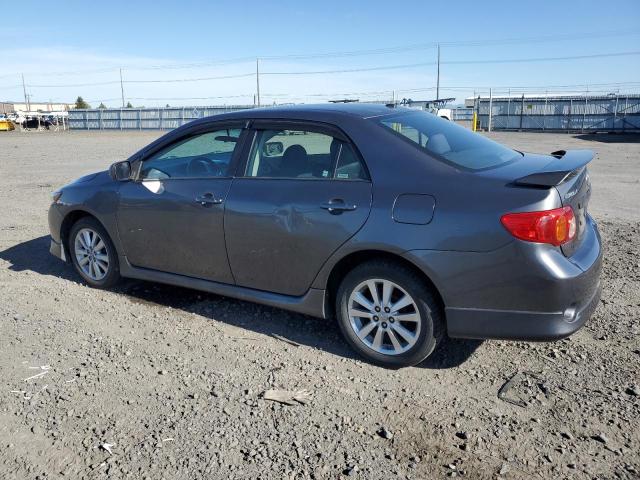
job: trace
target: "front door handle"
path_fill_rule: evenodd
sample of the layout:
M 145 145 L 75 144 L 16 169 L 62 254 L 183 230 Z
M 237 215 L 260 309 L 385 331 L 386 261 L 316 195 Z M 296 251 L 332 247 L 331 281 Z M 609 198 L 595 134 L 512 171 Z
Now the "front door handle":
M 330 213 L 335 215 L 340 214 L 345 211 L 351 211 L 356 210 L 357 206 L 353 204 L 347 204 L 341 199 L 333 199 L 328 202 L 321 204 L 321 208 L 325 209 Z
M 214 193 L 207 192 L 200 196 L 195 198 L 195 201 L 204 207 L 223 203 L 223 199 L 215 197 Z

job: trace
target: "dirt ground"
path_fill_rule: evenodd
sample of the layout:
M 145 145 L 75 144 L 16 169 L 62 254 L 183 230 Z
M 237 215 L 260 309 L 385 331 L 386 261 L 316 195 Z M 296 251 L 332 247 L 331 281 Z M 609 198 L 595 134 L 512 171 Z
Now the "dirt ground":
M 0 132 L 0 479 L 116 478 L 179 479 L 214 478 L 409 478 L 640 478 L 640 137 L 521 133 L 495 133 L 490 136 L 521 150 L 549 152 L 565 148 L 592 148 L 598 155 L 591 167 L 593 194 L 590 210 L 599 222 L 605 245 L 603 298 L 592 320 L 574 336 L 556 343 L 449 341 L 421 366 L 394 371 L 378 368 L 359 360 L 343 342 L 334 323 L 204 293 L 131 280 L 109 292 L 84 287 L 70 267 L 49 255 L 47 216 L 50 191 L 72 179 L 105 167 L 158 137 L 159 132 L 74 132 L 70 133 Z M 289 406 L 263 400 L 262 393 L 269 388 L 306 389 L 313 394 L 309 403 Z M 506 401 L 497 396 L 499 389 L 516 373 Z

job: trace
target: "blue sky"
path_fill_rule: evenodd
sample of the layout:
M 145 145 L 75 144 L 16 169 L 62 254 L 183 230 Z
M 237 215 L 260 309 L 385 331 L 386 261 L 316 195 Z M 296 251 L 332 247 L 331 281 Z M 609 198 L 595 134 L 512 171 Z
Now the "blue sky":
M 69 101 L 80 95 L 96 105 L 101 101 L 110 106 L 120 106 L 119 67 L 123 68 L 125 96 L 136 106 L 252 103 L 256 88 L 254 58 L 260 57 L 262 103 L 325 101 L 330 98 L 387 99 L 395 89 L 397 98 L 435 98 L 437 41 L 441 43 L 441 96 L 452 96 L 461 101 L 475 91 L 485 93 L 490 86 L 498 93 L 526 91 L 531 92 L 583 91 L 589 83 L 589 91 L 640 91 L 640 55 L 592 57 L 596 55 L 640 52 L 640 0 L 618 0 L 607 5 L 601 1 L 472 2 L 382 1 L 219 1 L 211 2 L 179 1 L 37 2 L 24 0 L 3 5 L 3 17 L 12 20 L 0 30 L 0 100 L 21 100 L 23 96 L 20 73 L 24 73 L 28 93 L 36 100 Z M 590 58 L 499 63 L 495 61 L 589 56 Z M 275 74 L 286 72 L 325 72 L 335 72 L 291 75 Z M 335 52 L 351 52 L 345 55 L 312 55 Z

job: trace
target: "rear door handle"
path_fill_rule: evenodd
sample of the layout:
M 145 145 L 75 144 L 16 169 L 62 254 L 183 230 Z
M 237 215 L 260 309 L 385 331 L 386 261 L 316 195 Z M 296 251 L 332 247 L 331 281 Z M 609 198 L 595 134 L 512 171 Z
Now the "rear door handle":
M 357 206 L 353 204 L 347 204 L 341 199 L 333 199 L 328 202 L 321 204 L 321 208 L 326 210 L 332 214 L 339 214 L 345 211 L 351 211 L 356 210 Z
M 223 199 L 215 197 L 214 193 L 207 192 L 200 196 L 195 198 L 195 201 L 204 207 L 211 206 L 209 205 L 219 204 L 223 203 Z

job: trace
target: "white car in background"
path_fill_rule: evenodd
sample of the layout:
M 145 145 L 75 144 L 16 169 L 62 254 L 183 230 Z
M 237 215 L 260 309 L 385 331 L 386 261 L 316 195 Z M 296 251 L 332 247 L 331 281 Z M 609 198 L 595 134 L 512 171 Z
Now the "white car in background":
M 20 112 L 14 112 L 16 113 L 11 113 L 7 115 L 7 118 L 17 125 L 21 125 L 26 121 L 26 117 Z
M 452 120 L 452 109 L 441 109 L 437 109 L 437 110 L 435 114 L 439 117 L 449 121 Z

